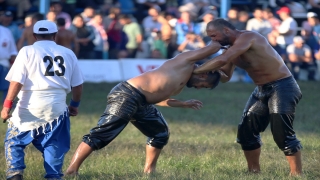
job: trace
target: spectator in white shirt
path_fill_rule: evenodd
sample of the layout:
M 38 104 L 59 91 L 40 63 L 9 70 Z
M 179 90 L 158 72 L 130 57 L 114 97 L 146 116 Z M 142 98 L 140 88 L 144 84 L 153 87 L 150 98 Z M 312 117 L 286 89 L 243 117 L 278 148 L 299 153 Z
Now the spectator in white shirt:
M 9 82 L 4 79 L 7 74 L 11 65 L 15 59 L 15 58 L 17 54 L 17 50 L 15 41 L 11 32 L 8 28 L 5 27 L 0 25 L 0 73 L 0 91 L 2 91 L 3 98 L 1 100 L 2 103 L 5 97 L 6 97 L 9 86 Z
M 282 21 L 278 29 L 279 30 L 274 30 L 271 35 L 275 37 L 276 38 L 276 42 L 278 46 L 277 50 L 279 54 L 284 58 L 282 59 L 287 59 L 286 50 L 286 48 L 288 45 L 293 43 L 293 39 L 294 37 L 297 33 L 297 27 L 298 29 L 297 22 L 291 17 L 290 13 L 290 9 L 287 7 L 281 7 L 277 12 L 282 20 Z
M 303 69 L 307 70 L 308 71 L 309 69 L 313 64 L 312 52 L 310 47 L 308 45 L 304 44 L 304 41 L 302 37 L 300 36 L 295 36 L 293 39 L 293 44 L 291 44 L 287 47 L 287 51 L 289 62 L 289 66 L 293 75 L 295 79 L 299 79 L 300 70 Z
M 266 21 L 268 20 L 263 19 L 263 14 L 261 9 L 260 8 L 256 8 L 253 13 L 254 18 L 250 19 L 247 23 L 246 30 L 253 31 L 260 33 L 262 35 L 267 38 L 268 34 L 272 31 L 272 27 L 270 23 L 270 22 Z

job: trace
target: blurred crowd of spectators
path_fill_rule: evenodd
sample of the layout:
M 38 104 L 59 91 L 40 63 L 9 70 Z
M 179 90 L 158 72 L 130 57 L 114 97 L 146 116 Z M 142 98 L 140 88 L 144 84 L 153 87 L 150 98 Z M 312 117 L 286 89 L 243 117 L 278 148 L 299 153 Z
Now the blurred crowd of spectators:
M 206 24 L 219 16 L 221 0 L 51 0 L 48 14 L 39 14 L 39 0 L 0 0 L 0 24 L 10 29 L 15 39 L 18 49 L 26 45 L 33 44 L 32 26 L 37 20 L 46 19 L 56 22 L 59 29 L 56 40 L 57 43 L 73 50 L 79 59 L 104 59 L 137 58 L 169 59 L 179 53 L 203 47 L 211 40 L 206 35 Z M 319 49 L 320 37 L 320 25 L 319 21 L 320 9 L 320 0 L 307 0 L 303 1 L 289 0 L 231 0 L 233 6 L 228 10 L 227 18 L 237 29 L 255 31 L 267 38 L 276 51 L 282 56 L 296 79 L 309 80 L 319 79 L 320 63 L 320 53 Z M 236 72 L 242 81 L 250 81 L 244 71 L 237 69 Z M 297 15 L 298 19 L 293 15 Z

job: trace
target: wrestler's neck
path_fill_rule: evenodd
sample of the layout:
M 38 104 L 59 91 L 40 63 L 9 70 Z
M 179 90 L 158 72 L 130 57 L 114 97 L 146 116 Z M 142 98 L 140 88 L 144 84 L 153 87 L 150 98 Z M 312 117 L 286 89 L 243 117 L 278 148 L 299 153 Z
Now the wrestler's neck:
M 244 31 L 236 30 L 232 32 L 229 33 L 231 33 L 229 37 L 230 37 L 230 40 L 231 44 L 230 45 L 232 46 L 236 40 L 243 32 Z

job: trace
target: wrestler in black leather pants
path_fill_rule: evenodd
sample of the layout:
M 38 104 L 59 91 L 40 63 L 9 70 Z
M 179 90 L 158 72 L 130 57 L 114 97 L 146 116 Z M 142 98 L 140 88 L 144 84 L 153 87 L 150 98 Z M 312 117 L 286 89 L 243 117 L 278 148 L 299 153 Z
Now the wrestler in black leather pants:
M 148 137 L 147 142 L 146 143 L 156 148 L 161 149 L 167 144 L 169 137 L 169 130 L 166 122 L 162 115 L 156 108 L 153 104 L 147 104 L 145 97 L 142 93 L 126 82 L 120 83 L 112 89 L 108 96 L 107 106 L 104 113 L 99 120 L 98 125 L 90 130 L 90 134 L 83 136 L 83 141 L 90 146 L 94 150 L 100 149 L 104 147 L 110 143 L 126 126 L 130 122 L 136 127 L 145 135 Z
M 269 83 L 262 86 L 257 86 L 251 95 L 246 105 L 241 122 L 238 127 L 237 142 L 241 144 L 243 150 L 254 150 L 260 148 L 262 144 L 259 133 L 264 131 L 270 122 L 273 138 L 277 145 L 284 153 L 287 156 L 293 155 L 302 148 L 300 142 L 297 138 L 293 129 L 293 124 L 296 105 L 297 105 L 302 96 L 300 89 L 298 85 L 292 76 Z

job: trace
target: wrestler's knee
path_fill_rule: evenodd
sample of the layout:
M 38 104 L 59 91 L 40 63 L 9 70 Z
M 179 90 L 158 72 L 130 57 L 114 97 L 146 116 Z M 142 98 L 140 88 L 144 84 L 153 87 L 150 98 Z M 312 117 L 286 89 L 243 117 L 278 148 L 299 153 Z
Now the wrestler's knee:
M 254 127 L 254 124 L 252 124 L 254 120 L 254 116 L 253 114 L 249 115 L 251 113 L 244 113 L 242 118 L 242 122 L 238 125 L 237 142 L 238 143 L 240 144 L 243 150 L 254 150 L 260 148 L 262 145 L 261 139 L 260 137 L 259 130 Z
M 274 140 L 279 148 L 281 149 L 286 156 L 290 156 L 294 154 L 302 149 L 302 145 L 301 145 L 299 140 L 297 139 L 295 135 L 289 135 L 291 136 L 286 136 L 283 141 L 283 138 L 278 138 L 274 137 Z
M 90 134 L 86 134 L 88 135 L 84 135 L 83 138 L 83 142 L 90 146 L 93 150 L 97 150 L 101 149 L 107 145 L 108 145 L 108 142 L 103 141 L 97 138 L 92 138 L 91 139 Z
M 148 137 L 147 142 L 147 144 L 153 147 L 160 149 L 162 149 L 168 142 L 170 135 L 169 131 L 165 131 L 165 132 L 160 133 L 153 137 Z
M 271 130 L 273 135 L 273 138 L 279 148 L 283 151 L 286 156 L 289 156 L 294 154 L 299 151 L 302 147 L 299 140 L 297 138 L 294 131 L 292 126 L 294 118 L 294 114 L 280 114 L 274 113 L 270 115 L 271 126 Z

